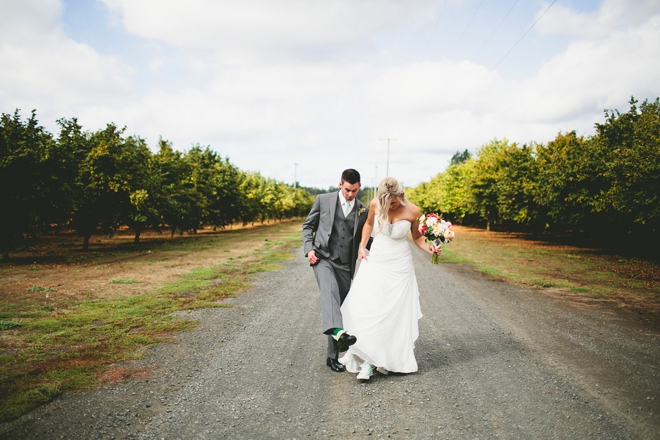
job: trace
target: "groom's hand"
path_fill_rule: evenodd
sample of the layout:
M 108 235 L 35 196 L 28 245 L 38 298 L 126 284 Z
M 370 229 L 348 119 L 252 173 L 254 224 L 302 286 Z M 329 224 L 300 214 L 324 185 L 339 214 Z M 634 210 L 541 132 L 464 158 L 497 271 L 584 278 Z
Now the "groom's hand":
M 312 265 L 316 264 L 319 260 L 319 259 L 316 255 L 314 250 L 311 250 L 307 255 L 310 265 Z

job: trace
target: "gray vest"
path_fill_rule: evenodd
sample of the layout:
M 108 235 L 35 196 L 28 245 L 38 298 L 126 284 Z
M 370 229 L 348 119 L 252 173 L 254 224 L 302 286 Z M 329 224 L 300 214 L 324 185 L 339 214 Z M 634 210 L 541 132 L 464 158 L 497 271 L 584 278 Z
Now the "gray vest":
M 337 206 L 335 212 L 335 217 L 331 234 L 328 244 L 330 252 L 329 260 L 334 260 L 338 259 L 345 264 L 349 264 L 351 259 L 352 249 L 353 234 L 356 217 L 356 210 L 357 201 L 354 202 L 353 208 L 345 219 L 339 196 L 337 198 Z

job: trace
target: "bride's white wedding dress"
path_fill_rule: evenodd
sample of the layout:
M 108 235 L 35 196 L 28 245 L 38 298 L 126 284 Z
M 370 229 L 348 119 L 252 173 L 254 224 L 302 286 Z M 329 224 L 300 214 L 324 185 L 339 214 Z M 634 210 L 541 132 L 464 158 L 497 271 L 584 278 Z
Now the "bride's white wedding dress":
M 385 223 L 382 231 L 374 237 L 368 261 L 362 260 L 348 295 L 341 308 L 344 328 L 348 333 L 356 336 L 357 340 L 340 360 L 349 372 L 358 372 L 363 361 L 392 372 L 409 373 L 417 371 L 417 364 L 414 354 L 414 344 L 418 336 L 418 321 L 422 316 L 419 301 L 419 292 L 407 236 L 412 224 L 407 220 L 401 220 L 393 224 Z M 376 216 L 374 229 L 377 230 L 380 219 Z

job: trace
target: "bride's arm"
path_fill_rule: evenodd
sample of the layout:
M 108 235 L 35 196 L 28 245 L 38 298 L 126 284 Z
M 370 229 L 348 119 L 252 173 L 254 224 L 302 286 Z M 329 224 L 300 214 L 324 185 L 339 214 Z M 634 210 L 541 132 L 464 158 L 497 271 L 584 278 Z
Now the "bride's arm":
M 421 215 L 421 212 L 417 206 L 411 204 L 412 212 L 413 210 L 414 219 L 411 224 L 411 233 L 413 242 L 421 249 L 425 251 L 430 254 L 434 254 L 434 248 L 430 245 L 426 243 L 426 239 L 419 231 L 419 224 L 418 220 Z
M 367 259 L 367 246 L 368 242 L 373 230 L 374 224 L 374 219 L 376 214 L 377 206 L 377 199 L 373 199 L 370 204 L 369 209 L 368 216 L 363 227 L 361 239 L 359 247 L 358 260 Z

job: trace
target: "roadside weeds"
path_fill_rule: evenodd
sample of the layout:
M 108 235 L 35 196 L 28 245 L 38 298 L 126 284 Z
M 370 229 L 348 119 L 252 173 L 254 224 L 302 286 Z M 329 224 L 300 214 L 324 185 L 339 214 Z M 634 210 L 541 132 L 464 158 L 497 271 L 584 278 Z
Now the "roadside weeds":
M 0 270 L 0 422 L 10 421 L 65 392 L 89 389 L 105 383 L 141 375 L 149 375 L 148 371 L 133 371 L 118 363 L 143 357 L 149 345 L 169 340 L 176 333 L 193 329 L 197 323 L 179 316 L 176 311 L 212 307 L 229 307 L 222 301 L 249 287 L 252 274 L 279 269 L 278 262 L 292 258 L 290 251 L 301 244 L 298 221 L 260 227 L 171 238 L 155 237 L 147 248 L 126 246 L 117 250 L 76 256 L 64 255 L 64 261 L 54 264 L 4 265 Z
M 442 248 L 441 263 L 466 263 L 491 276 L 514 283 L 537 287 L 572 297 L 582 296 L 594 300 L 605 300 L 637 308 L 645 312 L 656 314 L 660 313 L 660 266 L 658 262 L 609 254 L 599 249 L 581 248 L 532 239 L 522 235 L 486 231 L 481 229 L 454 226 L 457 239 Z

